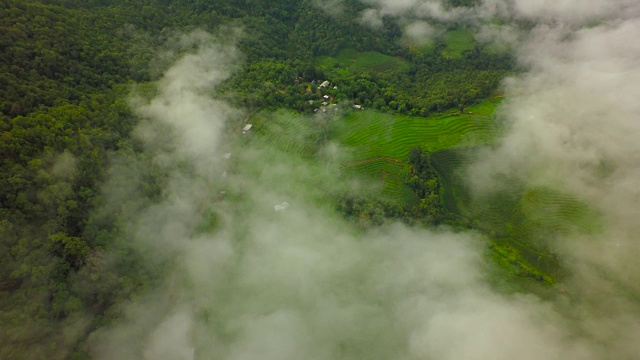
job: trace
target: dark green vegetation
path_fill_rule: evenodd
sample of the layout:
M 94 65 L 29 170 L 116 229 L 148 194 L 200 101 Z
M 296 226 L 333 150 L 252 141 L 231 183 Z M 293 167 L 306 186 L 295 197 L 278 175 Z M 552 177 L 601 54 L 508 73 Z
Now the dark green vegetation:
M 353 197 L 348 194 L 331 194 L 339 211 L 365 225 L 385 223 L 388 219 L 476 228 L 493 236 L 495 261 L 516 275 L 552 282 L 557 264 L 541 244 L 556 231 L 571 231 L 565 223 L 587 224 L 591 215 L 581 204 L 548 189 L 528 189 L 478 205 L 473 201 L 457 171 L 466 162 L 474 146 L 491 143 L 497 134 L 492 115 L 499 100 L 493 97 L 499 81 L 513 70 L 510 56 L 486 53 L 469 39 L 469 29 L 453 29 L 427 49 L 416 52 L 402 46 L 400 26 L 387 19 L 378 32 L 360 26 L 356 20 L 360 2 L 350 4 L 351 10 L 335 19 L 303 0 L 168 1 L 83 0 L 19 1 L 0 1 L 0 214 L 0 359 L 82 359 L 87 335 L 121 316 L 120 302 L 140 295 L 162 277 L 163 265 L 141 260 L 141 255 L 121 235 L 127 225 L 122 219 L 157 201 L 162 196 L 163 174 L 149 162 L 140 144 L 129 137 L 138 120 L 131 112 L 126 100 L 135 82 L 147 93 L 153 93 L 153 83 L 179 54 L 157 58 L 157 53 L 172 50 L 177 34 L 199 29 L 216 33 L 233 26 L 244 29 L 234 40 L 245 58 L 243 64 L 217 95 L 242 108 L 254 111 L 255 139 L 313 159 L 326 143 L 337 142 L 349 150 L 352 156 L 340 163 L 345 178 L 362 177 L 381 186 L 370 196 Z M 109 215 L 96 210 L 115 206 L 102 194 L 110 167 L 132 162 L 146 164 L 140 173 L 127 179 L 130 186 L 145 196 L 143 202 L 122 202 Z M 312 126 L 302 126 L 300 113 L 311 114 L 336 111 L 337 117 L 313 116 Z M 547 232 L 529 232 L 543 224 Z M 351 110 L 353 104 L 363 105 L 367 110 Z M 332 83 L 328 88 L 318 88 L 325 79 Z M 211 218 L 204 227 L 216 226 Z

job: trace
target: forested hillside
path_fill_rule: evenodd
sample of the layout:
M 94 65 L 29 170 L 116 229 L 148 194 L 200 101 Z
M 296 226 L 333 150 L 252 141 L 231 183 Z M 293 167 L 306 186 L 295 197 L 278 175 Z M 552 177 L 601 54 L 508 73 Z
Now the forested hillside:
M 401 27 L 389 18 L 375 32 L 361 24 L 352 10 L 333 16 L 314 6 L 313 1 L 269 0 L 180 1 L 70 0 L 31 1 L 3 0 L 0 4 L 0 159 L 0 359 L 85 359 L 84 341 L 91 332 L 122 315 L 117 305 L 124 299 L 132 299 L 152 285 L 158 270 L 138 262 L 140 255 L 118 236 L 122 230 L 116 219 L 95 211 L 108 202 L 101 194 L 109 168 L 119 162 L 142 161 L 146 155 L 130 134 L 138 121 L 129 108 L 129 95 L 135 85 L 140 93 L 154 94 L 154 83 L 179 54 L 172 49 L 181 34 L 199 29 L 228 36 L 241 52 L 243 60 L 232 77 L 219 90 L 219 96 L 245 111 L 285 108 L 312 115 L 323 96 L 389 113 L 424 116 L 449 110 L 457 113 L 483 98 L 493 96 L 501 80 L 514 70 L 510 55 L 490 52 L 477 44 L 454 57 L 446 55 L 446 38 L 437 38 L 432 46 L 416 49 L 403 45 Z M 438 221 L 444 218 L 438 187 L 428 159 L 418 151 L 412 158 L 418 172 L 411 182 L 423 203 L 434 202 L 433 209 L 424 204 L 422 211 Z M 150 205 L 159 197 L 163 173 L 150 166 L 147 172 L 131 179 L 131 186 L 140 188 Z M 332 88 L 320 91 L 318 86 L 324 80 L 332 81 Z M 359 1 L 350 2 L 354 10 L 364 8 Z M 362 66 L 357 57 L 370 56 Z

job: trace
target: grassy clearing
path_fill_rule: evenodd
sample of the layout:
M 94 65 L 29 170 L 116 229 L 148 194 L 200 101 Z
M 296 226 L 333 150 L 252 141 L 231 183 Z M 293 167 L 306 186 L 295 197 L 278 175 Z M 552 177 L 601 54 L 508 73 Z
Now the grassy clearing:
M 444 57 L 453 58 L 457 58 L 461 57 L 462 53 L 465 51 L 474 49 L 477 43 L 473 37 L 473 33 L 468 29 L 458 29 L 447 32 L 445 35 L 445 40 L 446 46 L 442 53 Z
M 345 72 L 353 71 L 358 72 L 374 71 L 374 72 L 397 71 L 407 72 L 410 66 L 406 60 L 390 56 L 377 52 L 360 52 L 350 49 L 346 49 L 339 52 L 335 58 L 324 56 L 316 58 L 316 64 L 323 69 L 331 69 L 332 71 Z
M 479 103 L 471 106 L 465 109 L 465 112 L 477 116 L 481 115 L 493 117 L 496 111 L 497 107 L 502 101 L 502 97 L 491 97 L 493 98 L 486 99 Z
M 432 163 L 439 175 L 442 183 L 441 195 L 446 209 L 452 213 L 465 215 L 469 212 L 462 207 L 470 202 L 470 194 L 464 181 L 462 181 L 463 176 L 459 172 L 469 161 L 469 156 L 462 150 L 444 150 L 433 152 L 431 156 Z

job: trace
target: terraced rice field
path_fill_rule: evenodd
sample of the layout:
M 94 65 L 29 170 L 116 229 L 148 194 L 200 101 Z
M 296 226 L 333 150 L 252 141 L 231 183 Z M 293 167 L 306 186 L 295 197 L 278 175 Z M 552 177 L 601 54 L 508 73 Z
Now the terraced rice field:
M 464 180 L 465 175 L 462 171 L 473 159 L 472 154 L 478 148 L 466 148 L 464 149 L 448 149 L 432 153 L 431 158 L 433 164 L 440 176 L 443 188 L 442 192 L 443 200 L 448 211 L 479 221 L 480 228 L 494 233 L 500 238 L 495 245 L 496 249 L 513 249 L 522 259 L 548 274 L 557 273 L 559 266 L 557 259 L 549 250 L 549 246 L 557 235 L 572 233 L 590 233 L 598 230 L 597 215 L 569 194 L 546 188 L 533 188 L 525 189 L 517 186 L 481 199 L 472 199 L 468 183 Z
M 339 141 L 353 149 L 356 160 L 380 157 L 389 157 L 402 161 L 406 161 L 410 149 L 416 146 L 420 146 L 429 151 L 433 151 L 462 146 L 471 146 L 491 141 L 497 129 L 491 117 L 482 115 L 453 115 L 438 119 L 413 117 L 387 114 L 369 110 L 365 111 L 355 111 L 346 116 L 341 124 L 336 125 L 334 132 Z
M 549 189 L 545 188 L 533 188 L 525 192 L 520 201 L 519 205 L 519 209 L 528 220 L 527 226 L 531 228 L 540 228 L 554 232 L 565 233 L 574 231 L 583 232 L 591 232 L 597 230 L 597 216 L 586 206 L 570 195 Z
M 598 216 L 584 204 L 569 194 L 546 188 L 529 188 L 521 196 L 512 216 L 505 219 L 515 225 L 510 241 L 519 251 L 526 260 L 543 271 L 550 273 L 558 272 L 558 263 L 556 257 L 547 250 L 552 247 L 555 237 L 575 233 L 582 234 L 598 232 L 599 228 Z
M 383 193 L 402 201 L 406 201 L 412 191 L 403 183 L 410 169 L 407 160 L 409 151 L 418 145 L 431 152 L 445 149 L 467 147 L 490 142 L 495 138 L 497 127 L 493 120 L 493 112 L 500 99 L 493 99 L 467 110 L 472 114 L 453 114 L 437 117 L 423 118 L 389 114 L 373 111 L 353 111 L 334 123 L 332 129 L 332 138 L 347 146 L 351 151 L 353 158 L 351 164 L 346 164 L 346 168 L 361 174 L 366 174 L 375 179 L 380 179 L 383 185 Z
M 440 151 L 432 152 L 431 157 L 432 163 L 439 175 L 442 183 L 441 195 L 446 209 L 450 212 L 463 215 L 469 212 L 464 209 L 464 204 L 470 204 L 470 194 L 467 185 L 463 180 L 462 174 L 460 174 L 461 169 L 469 162 L 469 158 L 464 150 L 446 149 Z
M 287 153 L 296 154 L 303 156 L 311 156 L 314 150 L 312 142 L 314 131 L 307 118 L 290 111 L 279 111 L 271 114 L 259 113 L 250 120 L 255 123 L 255 130 L 259 136 L 256 138 L 257 144 L 267 144 Z
M 432 162 L 439 174 L 442 182 L 441 192 L 445 206 L 449 212 L 461 215 L 466 218 L 477 220 L 476 226 L 488 232 L 494 233 L 497 237 L 493 245 L 493 249 L 505 264 L 520 263 L 522 268 L 514 267 L 520 270 L 527 267 L 522 261 L 532 265 L 532 269 L 539 269 L 543 277 L 559 272 L 559 265 L 556 257 L 548 248 L 555 234 L 577 231 L 581 232 L 590 231 L 594 226 L 589 227 L 594 217 L 585 206 L 569 195 L 547 189 L 523 189 L 517 186 L 480 199 L 473 199 L 471 195 L 469 185 L 465 179 L 464 169 L 473 159 L 473 153 L 480 149 L 476 148 L 448 149 L 435 152 L 431 155 Z M 549 282 L 550 277 L 543 280 Z
M 380 185 L 380 194 L 391 200 L 401 201 L 412 204 L 417 200 L 415 195 L 404 183 L 405 176 L 409 171 L 409 165 L 394 159 L 386 158 L 375 158 L 366 160 L 344 164 L 344 168 L 346 172 L 356 175 L 365 175 L 378 180 Z
M 512 220 L 517 211 L 520 197 L 519 189 L 506 190 L 483 199 L 474 201 L 464 171 L 465 167 L 474 161 L 473 154 L 478 151 L 480 147 L 471 147 L 459 149 L 446 149 L 432 153 L 431 157 L 433 165 L 440 176 L 442 183 L 442 195 L 445 206 L 450 212 L 481 221 L 484 226 L 498 232 L 502 231 L 506 232 L 505 223 Z

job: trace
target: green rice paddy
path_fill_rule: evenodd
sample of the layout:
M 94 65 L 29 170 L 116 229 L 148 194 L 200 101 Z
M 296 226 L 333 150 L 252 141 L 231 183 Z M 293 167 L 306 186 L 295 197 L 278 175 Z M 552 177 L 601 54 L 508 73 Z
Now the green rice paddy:
M 405 162 L 411 148 L 420 146 L 429 151 L 435 151 L 460 146 L 471 146 L 488 142 L 493 139 L 496 129 L 492 118 L 488 116 L 454 115 L 441 118 L 422 118 L 388 114 L 368 110 L 349 113 L 335 128 L 337 139 L 342 143 L 353 148 L 356 159 L 365 159 L 379 157 L 388 157 Z
M 254 115 L 251 121 L 255 128 L 257 134 L 256 141 L 260 144 L 267 144 L 284 152 L 307 157 L 313 155 L 314 149 L 312 140 L 315 132 L 305 117 L 290 111 L 280 111 L 273 113 L 266 113 L 262 112 Z
M 416 146 L 431 151 L 460 147 L 465 147 L 488 143 L 494 140 L 497 130 L 492 114 L 500 99 L 492 99 L 470 108 L 463 114 L 452 114 L 425 118 L 383 113 L 371 110 L 353 111 L 334 123 L 332 129 L 332 138 L 351 150 L 353 164 L 345 164 L 346 168 L 380 181 L 384 184 L 382 192 L 398 201 L 405 201 L 416 198 L 408 195 L 412 191 L 403 183 L 410 168 L 407 163 L 409 151 Z

